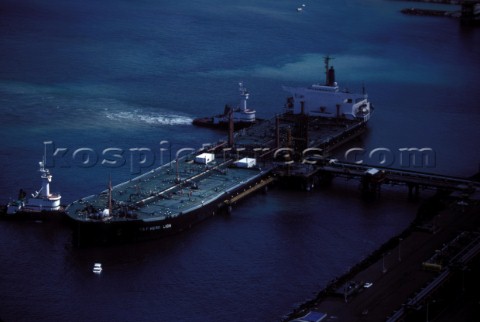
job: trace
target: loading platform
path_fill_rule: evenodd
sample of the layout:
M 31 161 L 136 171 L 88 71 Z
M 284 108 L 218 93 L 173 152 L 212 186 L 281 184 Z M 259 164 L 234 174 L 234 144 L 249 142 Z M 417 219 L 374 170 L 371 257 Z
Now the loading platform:
M 349 179 L 356 179 L 360 181 L 363 192 L 371 195 L 375 195 L 380 191 L 381 185 L 386 184 L 407 186 L 409 193 L 409 198 L 413 199 L 417 197 L 420 189 L 434 189 L 452 192 L 456 191 L 462 194 L 471 195 L 480 190 L 480 183 L 468 179 L 402 169 L 397 169 L 346 162 L 341 162 L 335 159 L 321 159 L 316 161 L 308 160 L 301 163 L 284 164 L 276 168 L 274 172 L 278 176 L 299 183 L 307 190 L 308 190 L 318 183 L 328 181 L 336 177 L 341 177 Z
M 315 117 L 299 114 L 292 115 L 284 114 L 273 119 L 260 121 L 256 125 L 231 134 L 232 146 L 225 142 L 216 144 L 217 148 L 209 149 L 219 154 L 227 155 L 237 160 L 243 157 L 251 157 L 255 159 L 259 167 L 270 169 L 274 180 L 288 182 L 290 187 L 295 187 L 305 190 L 311 190 L 314 186 L 331 181 L 335 177 L 342 177 L 348 179 L 355 179 L 360 182 L 362 193 L 368 196 L 377 196 L 383 184 L 407 186 L 409 199 L 417 199 L 421 189 L 433 189 L 451 192 L 456 192 L 462 195 L 469 196 L 480 190 L 480 183 L 473 180 L 406 169 L 399 169 L 340 161 L 331 157 L 331 152 L 366 131 L 366 123 L 343 119 Z M 237 200 L 233 198 L 225 203 L 233 203 Z

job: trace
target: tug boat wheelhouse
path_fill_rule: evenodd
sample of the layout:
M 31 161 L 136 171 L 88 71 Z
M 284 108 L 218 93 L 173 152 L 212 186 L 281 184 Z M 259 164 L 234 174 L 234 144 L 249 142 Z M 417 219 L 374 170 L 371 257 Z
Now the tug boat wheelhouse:
M 324 85 L 318 84 L 314 84 L 309 87 L 291 87 L 283 86 L 284 90 L 291 93 L 293 96 L 287 98 L 286 106 L 286 113 L 295 114 L 306 114 L 311 116 L 315 116 L 329 118 L 342 118 L 367 122 L 370 117 L 372 108 L 371 104 L 368 100 L 368 96 L 366 93 L 360 94 L 351 93 L 346 90 L 340 90 L 338 84 L 335 80 L 335 71 L 333 67 L 328 65 L 331 58 L 325 56 L 326 81 Z

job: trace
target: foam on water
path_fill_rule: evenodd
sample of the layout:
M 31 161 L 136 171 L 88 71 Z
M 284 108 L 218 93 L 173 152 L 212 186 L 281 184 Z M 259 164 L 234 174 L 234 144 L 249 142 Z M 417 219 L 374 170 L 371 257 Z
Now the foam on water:
M 120 122 L 144 123 L 151 125 L 188 125 L 192 124 L 193 119 L 187 116 L 176 114 L 168 114 L 164 112 L 155 113 L 153 112 L 145 112 L 137 109 L 133 111 L 126 111 L 116 112 L 104 111 L 107 118 L 113 121 Z

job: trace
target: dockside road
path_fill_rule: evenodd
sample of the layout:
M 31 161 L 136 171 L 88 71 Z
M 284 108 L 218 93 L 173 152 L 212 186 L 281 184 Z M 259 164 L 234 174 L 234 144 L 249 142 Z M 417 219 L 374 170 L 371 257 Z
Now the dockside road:
M 391 240 L 397 246 L 391 247 L 376 255 L 369 265 L 356 271 L 340 284 L 336 285 L 336 291 L 330 291 L 320 295 L 316 299 L 288 318 L 289 321 L 304 315 L 310 311 L 315 311 L 327 314 L 326 318 L 321 321 L 387 321 L 390 317 L 391 321 L 425 321 L 429 314 L 431 320 L 435 314 L 438 319 L 447 314 L 454 317 L 458 314 L 465 314 L 465 309 L 457 303 L 468 299 L 461 299 L 460 288 L 465 289 L 466 285 L 471 282 L 464 277 L 459 285 L 454 285 L 452 293 L 456 293 L 453 300 L 443 297 L 441 305 L 439 300 L 435 301 L 434 290 L 413 307 L 409 307 L 408 303 L 431 284 L 445 270 L 439 271 L 426 270 L 421 264 L 437 253 L 463 231 L 473 232 L 478 235 L 478 230 L 480 223 L 480 206 L 478 202 L 467 205 L 459 205 L 457 201 L 451 201 L 447 209 L 434 216 L 429 222 L 431 230 L 410 229 L 404 234 Z M 476 313 L 480 307 L 480 295 L 475 300 L 470 302 L 477 306 Z M 478 255 L 476 259 L 478 265 Z

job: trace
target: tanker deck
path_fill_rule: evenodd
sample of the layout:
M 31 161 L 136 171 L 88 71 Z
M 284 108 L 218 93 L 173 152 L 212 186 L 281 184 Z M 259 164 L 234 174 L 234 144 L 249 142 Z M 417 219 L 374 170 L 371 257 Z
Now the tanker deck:
M 253 165 L 234 161 L 228 154 L 225 160 L 220 156 L 206 163 L 199 163 L 197 157 L 189 155 L 153 170 L 141 176 L 108 189 L 98 194 L 83 198 L 70 204 L 66 209 L 67 217 L 73 224 L 74 232 L 74 245 L 81 246 L 91 244 L 106 244 L 127 241 L 135 241 L 152 239 L 184 230 L 231 205 L 231 199 L 260 183 L 269 175 L 271 169 L 261 169 Z M 216 155 L 212 153 L 205 153 L 212 157 Z

